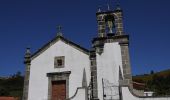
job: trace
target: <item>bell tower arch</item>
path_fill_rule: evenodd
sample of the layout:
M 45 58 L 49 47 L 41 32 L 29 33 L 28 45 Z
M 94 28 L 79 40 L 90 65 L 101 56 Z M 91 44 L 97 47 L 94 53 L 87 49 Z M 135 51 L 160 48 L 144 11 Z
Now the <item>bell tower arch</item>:
M 96 13 L 98 28 L 98 37 L 106 37 L 107 35 L 108 34 L 112 34 L 110 33 L 117 35 L 122 35 L 124 34 L 123 27 L 123 23 L 122 19 L 123 21 L 122 11 L 120 7 L 117 7 L 116 10 L 112 10 L 104 11 L 98 10 L 98 12 Z

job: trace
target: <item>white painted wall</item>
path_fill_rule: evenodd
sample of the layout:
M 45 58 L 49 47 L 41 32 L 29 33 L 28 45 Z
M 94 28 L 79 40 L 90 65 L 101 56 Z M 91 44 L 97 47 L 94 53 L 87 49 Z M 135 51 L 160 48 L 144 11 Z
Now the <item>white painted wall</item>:
M 119 84 L 119 65 L 122 71 L 122 62 L 121 51 L 120 46 L 118 42 L 114 42 L 116 43 L 105 43 L 104 48 L 104 50 L 102 54 L 101 55 L 97 54 L 97 72 L 98 76 L 97 74 L 98 82 L 98 96 L 100 100 L 103 100 L 103 95 L 102 78 L 103 78 L 107 80 L 114 85 L 118 86 Z M 113 91 L 112 95 L 113 94 L 114 94 L 118 92 L 119 91 Z M 115 99 L 120 98 L 117 96 L 115 96 Z M 109 97 L 108 99 L 110 99 Z
M 75 94 L 77 87 L 81 87 L 82 85 L 83 70 L 85 67 L 86 71 L 87 78 L 87 82 L 89 85 L 90 75 L 90 66 L 89 55 L 86 54 L 76 49 L 69 45 L 64 43 L 63 41 L 59 40 L 53 45 L 45 51 L 38 56 L 32 60 L 30 70 L 30 76 L 29 87 L 28 100 L 47 100 L 48 94 L 48 80 L 47 73 L 58 72 L 67 71 L 71 71 L 69 83 L 69 97 L 73 96 Z M 54 57 L 56 56 L 65 56 L 65 67 L 60 69 L 54 68 Z
M 69 100 L 87 100 L 85 99 L 86 97 L 85 98 L 86 94 L 85 96 L 86 92 L 85 88 L 81 88 L 79 89 L 78 90 L 76 96 L 72 99 Z
M 140 98 L 135 96 L 130 93 L 132 92 L 130 92 L 128 87 L 122 87 L 122 94 L 123 100 L 170 100 L 170 96 L 169 98 L 167 97 L 151 98 L 153 97 L 144 98 Z

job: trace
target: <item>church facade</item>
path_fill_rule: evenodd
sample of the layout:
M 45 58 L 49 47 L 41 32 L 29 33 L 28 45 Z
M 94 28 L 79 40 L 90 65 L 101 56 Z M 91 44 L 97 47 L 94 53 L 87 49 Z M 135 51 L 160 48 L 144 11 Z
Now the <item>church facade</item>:
M 59 32 L 57 36 L 49 42 L 36 52 L 32 55 L 28 47 L 25 56 L 25 60 L 24 62 L 26 67 L 24 85 L 23 100 L 146 100 L 170 100 L 169 98 L 162 97 L 158 98 L 154 98 L 150 97 L 149 98 L 143 97 L 138 97 L 133 91 L 131 69 L 130 65 L 129 48 L 128 50 L 129 42 L 129 36 L 125 34 L 124 29 L 123 31 L 122 10 L 118 7 L 113 10 L 101 11 L 100 8 L 96 14 L 98 29 L 98 36 L 93 38 L 92 42 L 92 46 L 91 50 L 88 50 L 67 39 Z

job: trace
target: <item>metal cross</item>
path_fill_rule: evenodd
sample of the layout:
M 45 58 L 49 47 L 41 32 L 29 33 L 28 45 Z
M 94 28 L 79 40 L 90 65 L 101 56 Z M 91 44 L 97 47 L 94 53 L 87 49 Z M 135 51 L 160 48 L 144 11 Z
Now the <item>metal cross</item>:
M 62 27 L 60 25 L 57 27 L 59 34 L 61 31 Z
M 62 27 L 60 26 L 61 25 L 57 26 L 58 31 L 57 36 L 62 36 L 62 32 L 61 31 Z

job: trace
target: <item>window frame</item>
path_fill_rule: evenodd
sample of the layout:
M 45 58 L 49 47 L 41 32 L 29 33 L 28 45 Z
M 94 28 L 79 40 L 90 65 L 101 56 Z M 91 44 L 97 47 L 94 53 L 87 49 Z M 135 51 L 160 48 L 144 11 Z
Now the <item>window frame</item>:
M 58 56 L 54 57 L 54 68 L 64 68 L 65 66 L 65 56 Z M 62 62 L 59 62 L 60 61 Z M 60 63 L 61 63 L 61 64 L 60 65 Z

